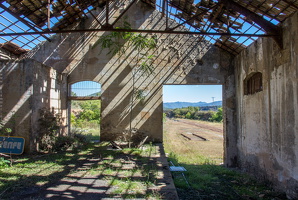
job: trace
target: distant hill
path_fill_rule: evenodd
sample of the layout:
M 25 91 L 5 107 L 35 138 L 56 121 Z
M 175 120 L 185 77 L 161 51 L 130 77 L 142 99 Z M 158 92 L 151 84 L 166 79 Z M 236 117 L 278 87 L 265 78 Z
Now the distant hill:
M 222 101 L 216 101 L 214 102 L 209 103 L 203 102 L 193 102 L 195 103 L 189 102 L 175 102 L 163 103 L 164 109 L 170 109 L 181 108 L 190 106 L 194 107 L 198 107 L 213 106 L 222 106 Z
M 97 92 L 89 95 L 87 95 L 93 97 L 97 97 L 101 96 L 101 92 Z

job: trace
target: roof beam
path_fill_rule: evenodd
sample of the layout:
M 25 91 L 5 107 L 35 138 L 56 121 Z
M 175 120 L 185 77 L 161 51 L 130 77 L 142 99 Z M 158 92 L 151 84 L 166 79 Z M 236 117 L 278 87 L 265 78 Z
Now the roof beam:
M 20 21 L 33 30 L 37 32 L 38 32 L 38 30 L 24 19 L 14 13 L 5 7 L 4 5 L 0 4 L 0 8 L 1 8 L 13 16 Z M 51 41 L 50 39 L 42 34 L 40 35 L 46 39 L 46 40 Z
M 225 7 L 228 9 L 230 9 L 236 11 L 250 19 L 263 28 L 267 33 L 267 34 L 271 34 L 274 35 L 273 38 L 279 46 L 281 48 L 283 47 L 282 36 L 282 29 L 266 20 L 262 17 L 253 12 L 237 3 L 232 0 L 223 0 L 220 2 L 224 3 Z
M 50 17 L 51 13 L 50 9 L 51 5 L 51 0 L 48 0 L 47 11 L 47 21 L 48 29 L 52 28 L 51 27 L 51 23 L 50 25 L 51 21 L 50 22 L 51 15 Z
M 287 0 L 281 0 L 283 1 L 290 5 L 291 6 L 292 6 L 297 9 L 298 9 L 298 6 L 295 5 L 294 2 L 290 2 Z
M 96 29 L 84 29 L 64 30 L 60 30 L 52 31 L 48 30 L 40 32 L 31 32 L 11 33 L 0 33 L 0 36 L 10 36 L 25 35 L 46 34 L 66 33 L 85 32 L 102 32 L 106 31 L 117 32 L 126 32 L 147 33 L 151 33 L 170 34 L 178 34 L 199 35 L 207 35 L 228 36 L 235 36 L 256 37 L 274 37 L 278 35 L 270 34 L 247 34 L 227 33 L 217 33 L 219 32 L 213 33 L 209 32 L 181 31 L 160 30 L 150 30 L 130 29 L 118 29 L 110 28 L 102 27 L 104 28 Z
M 102 28 L 106 29 L 110 29 L 113 28 L 111 24 L 109 24 L 109 20 L 110 14 L 109 16 L 110 12 L 109 14 L 110 11 L 109 8 L 110 10 L 109 5 L 110 7 L 109 3 L 110 5 L 110 0 L 106 0 L 105 9 L 106 9 L 105 16 L 105 22 L 102 26 Z

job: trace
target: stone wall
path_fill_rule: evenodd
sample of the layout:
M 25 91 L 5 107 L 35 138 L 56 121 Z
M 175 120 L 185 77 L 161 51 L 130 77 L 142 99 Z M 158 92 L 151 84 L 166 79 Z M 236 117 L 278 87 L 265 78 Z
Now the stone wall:
M 19 61 L 15 61 L 1 62 L 1 76 L 2 80 L 1 95 L 3 99 L 1 112 L 2 116 L 2 123 L 13 130 L 11 135 L 25 138 L 25 152 L 31 152 L 36 150 L 37 146 L 37 140 L 39 136 L 39 111 L 41 108 L 45 108 L 53 110 L 60 113 L 64 105 L 62 105 L 60 96 L 61 90 L 63 88 L 63 79 L 61 74 L 57 74 L 55 70 L 30 59 L 26 59 Z M 64 91 L 68 92 L 65 88 Z M 65 78 L 64 82 L 66 82 Z
M 287 192 L 289 198 L 298 199 L 298 159 L 298 108 L 298 13 L 297 13 L 283 23 L 283 38 L 284 48 L 281 50 L 273 40 L 269 38 L 259 39 L 240 54 L 235 60 L 236 71 L 235 72 L 237 89 L 238 121 L 238 139 L 239 155 L 241 167 L 258 176 L 272 181 L 277 186 Z M 262 91 L 251 95 L 244 95 L 244 79 L 254 72 L 262 72 L 263 87 Z

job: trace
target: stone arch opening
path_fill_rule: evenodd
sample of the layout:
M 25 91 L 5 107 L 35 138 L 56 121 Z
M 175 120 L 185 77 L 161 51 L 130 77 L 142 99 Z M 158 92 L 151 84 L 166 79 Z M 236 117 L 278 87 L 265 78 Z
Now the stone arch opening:
M 85 134 L 91 137 L 92 140 L 99 140 L 100 134 L 101 110 L 101 84 L 97 82 L 91 81 L 80 81 L 73 83 L 69 84 L 68 101 L 69 99 L 69 118 L 70 132 L 79 133 Z

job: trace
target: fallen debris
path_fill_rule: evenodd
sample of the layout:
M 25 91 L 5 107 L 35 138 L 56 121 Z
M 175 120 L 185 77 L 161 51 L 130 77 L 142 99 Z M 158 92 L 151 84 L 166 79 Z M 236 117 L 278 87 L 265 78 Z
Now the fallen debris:
M 140 148 L 143 144 L 144 146 L 144 144 L 148 138 L 148 137 L 147 135 L 144 139 L 144 140 L 141 141 L 137 148 Z
M 113 149 L 117 149 L 122 150 L 122 149 L 118 144 L 113 141 L 110 141 L 111 144 Z

